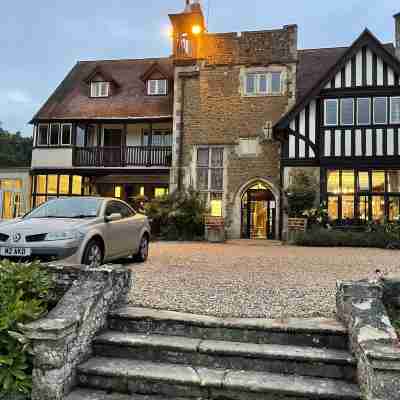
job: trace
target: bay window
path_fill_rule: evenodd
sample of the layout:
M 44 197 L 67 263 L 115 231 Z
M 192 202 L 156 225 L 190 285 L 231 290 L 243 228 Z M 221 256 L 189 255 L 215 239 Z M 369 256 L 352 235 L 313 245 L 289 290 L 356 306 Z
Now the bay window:
M 400 170 L 327 170 L 326 177 L 326 196 L 329 219 L 335 223 L 344 224 L 360 221 L 369 221 L 382 222 L 386 219 L 390 221 L 394 221 L 399 217 L 400 205 Z

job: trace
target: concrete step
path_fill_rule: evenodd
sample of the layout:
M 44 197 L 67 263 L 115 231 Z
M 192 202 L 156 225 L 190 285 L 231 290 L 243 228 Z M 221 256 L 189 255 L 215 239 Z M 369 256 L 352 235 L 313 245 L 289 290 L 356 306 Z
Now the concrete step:
M 153 362 L 116 358 L 94 357 L 78 367 L 78 378 L 79 386 L 82 387 L 128 394 L 163 395 L 167 397 L 180 397 L 207 399 L 242 400 L 308 400 L 315 399 L 338 400 L 360 400 L 360 392 L 356 385 L 337 380 L 306 377 L 302 376 L 243 371 L 221 370 Z
M 106 391 L 102 391 L 89 389 L 82 389 L 78 388 L 66 397 L 66 400 L 188 400 L 188 398 L 185 399 L 181 397 L 169 397 L 154 395 L 141 395 L 139 394 L 131 395 L 115 393 L 107 393 Z
M 174 336 L 180 336 L 213 340 L 222 340 L 263 344 L 273 344 L 320 347 L 324 348 L 347 349 L 348 345 L 347 331 L 340 323 L 332 319 L 317 318 L 313 319 L 295 319 L 279 320 L 230 318 L 226 319 L 176 312 L 132 307 L 128 306 L 112 312 L 109 316 L 109 328 L 116 331 L 138 333 L 153 333 Z
M 301 346 L 259 344 L 210 340 L 153 334 L 124 333 L 115 331 L 107 331 L 97 337 L 94 342 L 94 354 L 99 356 L 125 358 L 165 363 L 180 364 L 221 369 L 263 371 L 286 374 L 295 374 L 307 376 L 341 379 L 352 382 L 356 380 L 355 361 L 348 351 Z

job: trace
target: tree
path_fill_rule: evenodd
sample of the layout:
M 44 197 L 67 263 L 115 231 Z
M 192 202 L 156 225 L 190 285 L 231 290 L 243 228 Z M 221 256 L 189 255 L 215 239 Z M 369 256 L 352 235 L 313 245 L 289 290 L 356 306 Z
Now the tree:
M 290 179 L 291 183 L 285 191 L 288 204 L 288 213 L 290 217 L 302 217 L 304 212 L 305 211 L 311 209 L 314 205 L 317 193 L 317 181 L 313 175 L 303 169 L 293 169 L 290 174 Z
M 31 137 L 23 137 L 20 132 L 12 133 L 2 128 L 2 124 L 0 121 L 0 167 L 16 167 L 29 166 L 31 161 L 32 146 L 33 142 Z

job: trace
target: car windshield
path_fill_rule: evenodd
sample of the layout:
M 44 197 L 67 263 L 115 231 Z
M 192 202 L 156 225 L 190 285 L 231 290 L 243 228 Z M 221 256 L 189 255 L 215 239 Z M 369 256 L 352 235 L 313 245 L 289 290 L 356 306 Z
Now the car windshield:
M 66 198 L 62 199 L 55 199 L 47 202 L 25 216 L 24 219 L 39 218 L 93 218 L 97 217 L 103 200 L 94 198 Z

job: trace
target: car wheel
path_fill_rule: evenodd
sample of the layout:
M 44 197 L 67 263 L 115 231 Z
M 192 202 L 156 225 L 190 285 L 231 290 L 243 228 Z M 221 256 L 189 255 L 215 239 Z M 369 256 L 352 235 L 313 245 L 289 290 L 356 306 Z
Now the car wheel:
M 149 240 L 147 235 L 143 235 L 141 239 L 138 253 L 134 256 L 134 260 L 140 262 L 144 262 L 147 260 L 149 251 Z
M 96 268 L 102 265 L 104 256 L 102 248 L 100 244 L 97 240 L 91 240 L 87 245 L 84 252 L 83 259 L 83 264 L 88 266 L 92 268 Z

